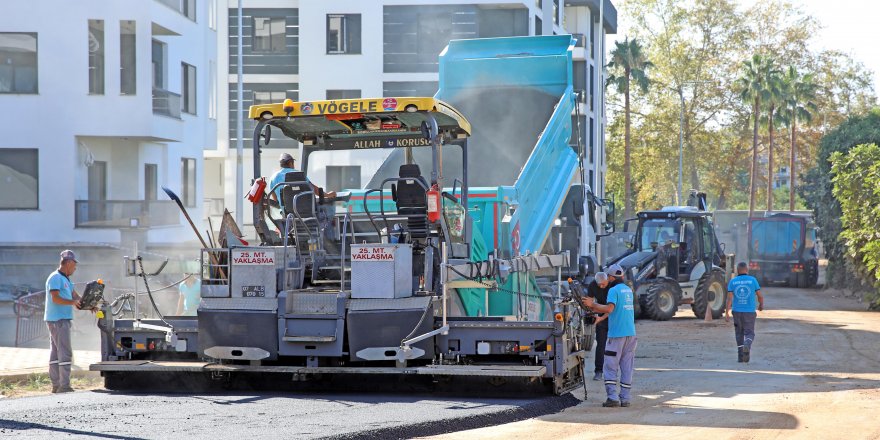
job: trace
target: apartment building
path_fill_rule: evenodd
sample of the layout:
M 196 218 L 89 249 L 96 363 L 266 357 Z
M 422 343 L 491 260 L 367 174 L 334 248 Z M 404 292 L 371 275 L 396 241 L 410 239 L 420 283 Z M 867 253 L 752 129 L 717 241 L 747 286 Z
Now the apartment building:
M 64 248 L 87 249 L 82 258 L 85 267 L 105 258 L 102 249 L 117 249 L 138 242 L 142 249 L 194 244 L 195 238 L 176 205 L 160 190 L 164 185 L 177 193 L 195 218 L 201 218 L 203 191 L 203 150 L 217 148 L 217 2 L 210 0 L 85 0 L 74 2 L 34 0 L 27 2 L 7 2 L 0 17 L 0 166 L 0 283 L 32 281 L 17 276 L 39 264 L 57 265 L 57 252 Z

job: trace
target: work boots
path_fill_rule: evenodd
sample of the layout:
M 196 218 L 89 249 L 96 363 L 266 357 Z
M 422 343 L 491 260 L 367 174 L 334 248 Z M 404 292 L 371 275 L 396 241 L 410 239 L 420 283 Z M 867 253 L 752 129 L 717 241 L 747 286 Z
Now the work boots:
M 743 349 L 740 345 L 738 348 L 738 363 L 740 363 L 744 362 L 743 359 Z

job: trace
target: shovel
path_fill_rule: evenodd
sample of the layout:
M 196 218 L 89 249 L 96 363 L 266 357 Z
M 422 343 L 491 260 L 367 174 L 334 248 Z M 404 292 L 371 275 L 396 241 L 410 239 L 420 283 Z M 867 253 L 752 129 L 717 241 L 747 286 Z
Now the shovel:
M 189 223 L 202 245 L 206 249 L 210 249 L 189 215 L 181 200 L 173 191 L 163 185 L 162 190 L 177 204 Z M 213 265 L 218 268 L 222 279 L 226 278 L 224 271 L 217 260 L 213 252 L 208 252 L 210 258 Z

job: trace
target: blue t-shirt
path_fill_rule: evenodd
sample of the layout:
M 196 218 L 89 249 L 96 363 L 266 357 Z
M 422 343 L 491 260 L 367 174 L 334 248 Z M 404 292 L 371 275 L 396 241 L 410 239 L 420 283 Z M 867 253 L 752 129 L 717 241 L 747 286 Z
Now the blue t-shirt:
M 73 320 L 73 305 L 68 305 L 56 304 L 52 299 L 51 290 L 58 290 L 62 299 L 73 300 L 73 295 L 74 285 L 67 276 L 58 271 L 54 271 L 47 279 L 45 288 L 46 294 L 44 320 L 53 322 L 64 319 Z
M 607 337 L 617 337 L 636 336 L 634 317 L 634 296 L 630 287 L 624 283 L 619 283 L 609 290 L 607 298 L 607 304 L 616 304 L 614 309 L 608 318 L 609 327 Z
M 285 181 L 286 174 L 289 172 L 295 172 L 299 170 L 291 168 L 282 168 L 272 176 L 269 183 L 269 189 L 273 188 L 276 185 Z M 281 189 L 284 188 L 280 186 L 275 190 L 276 198 L 280 205 L 282 204 L 281 200 Z
M 756 292 L 761 290 L 757 279 L 750 275 L 742 274 L 730 280 L 728 284 L 727 291 L 733 293 L 732 308 L 732 312 L 756 312 Z
M 200 290 L 201 284 L 200 280 L 196 279 L 192 286 L 188 286 L 185 282 L 179 285 L 179 291 L 184 300 L 184 308 L 183 315 L 195 315 L 200 301 Z

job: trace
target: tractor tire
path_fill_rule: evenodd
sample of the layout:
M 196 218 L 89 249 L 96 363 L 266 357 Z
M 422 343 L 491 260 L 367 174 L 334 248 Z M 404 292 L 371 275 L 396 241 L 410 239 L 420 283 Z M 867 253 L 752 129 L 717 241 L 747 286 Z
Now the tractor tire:
M 694 300 L 691 306 L 694 315 L 699 319 L 703 319 L 706 314 L 706 306 L 711 307 L 713 319 L 720 319 L 723 315 L 725 309 L 726 295 L 726 286 L 724 272 L 719 269 L 713 269 L 710 273 L 703 275 L 699 281 L 694 296 Z
M 678 308 L 680 295 L 680 289 L 674 283 L 664 280 L 660 280 L 648 284 L 646 297 L 641 309 L 643 314 L 648 318 L 659 321 L 663 321 L 671 319 L 675 314 Z

